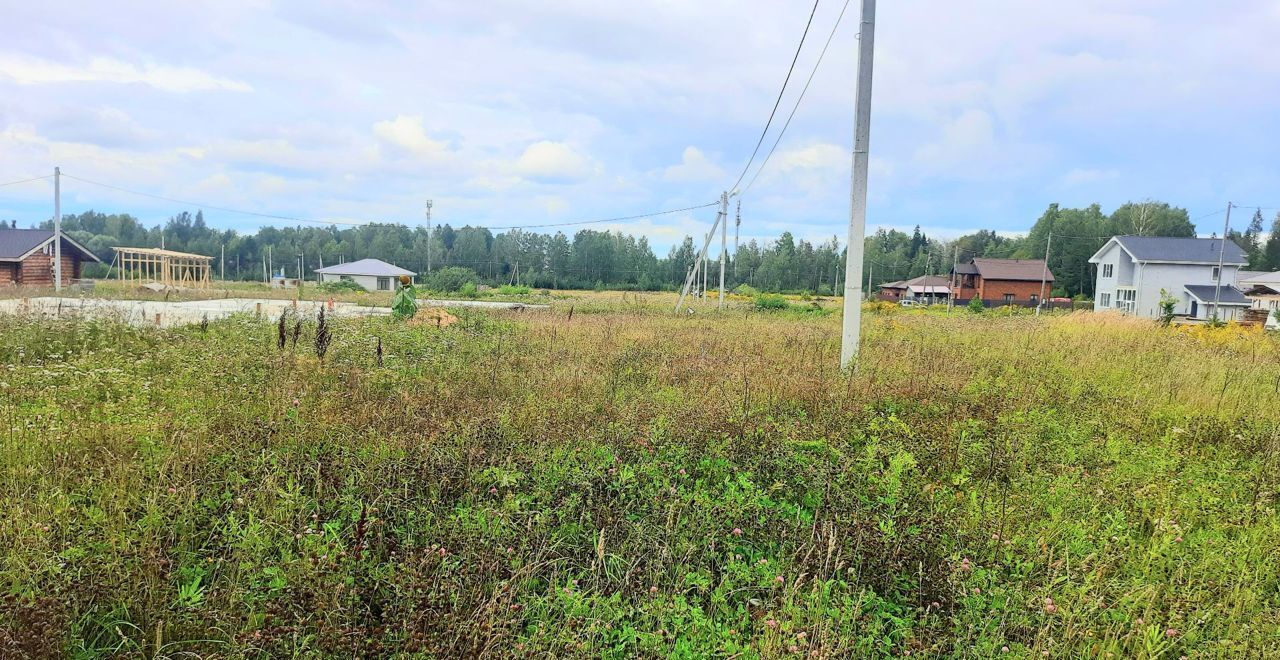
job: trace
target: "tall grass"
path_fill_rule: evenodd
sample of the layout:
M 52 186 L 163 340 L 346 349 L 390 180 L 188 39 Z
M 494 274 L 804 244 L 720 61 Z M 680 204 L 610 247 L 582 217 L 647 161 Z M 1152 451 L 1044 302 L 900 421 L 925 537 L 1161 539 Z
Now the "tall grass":
M 577 304 L 578 313 L 460 314 L 461 322 L 445 328 L 405 326 L 384 319 L 326 320 L 330 338 L 323 364 L 313 353 L 315 323 L 303 324 L 304 341 L 279 350 L 275 325 L 237 318 L 184 329 L 141 329 L 105 322 L 0 318 L 0 655 L 380 656 L 923 656 L 1264 657 L 1280 648 L 1277 420 L 1280 401 L 1280 348 L 1273 338 L 1236 328 L 1182 330 L 1106 315 L 1027 317 L 915 314 L 869 315 L 858 372 L 839 372 L 838 317 L 729 311 L 674 319 L 638 302 Z

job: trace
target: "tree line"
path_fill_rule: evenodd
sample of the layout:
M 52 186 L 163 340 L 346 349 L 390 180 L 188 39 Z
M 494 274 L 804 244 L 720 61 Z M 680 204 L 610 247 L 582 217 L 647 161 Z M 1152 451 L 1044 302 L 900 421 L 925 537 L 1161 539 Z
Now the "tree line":
M 374 257 L 425 275 L 429 249 L 432 269 L 466 269 L 479 283 L 498 284 L 514 283 L 539 288 L 598 288 L 671 291 L 683 285 L 701 246 L 688 236 L 658 257 L 646 238 L 615 231 L 583 230 L 545 234 L 516 229 L 498 233 L 482 227 L 439 225 L 430 230 L 396 224 L 371 224 L 354 227 L 263 227 L 253 234 L 211 228 L 200 211 L 176 213 L 163 224 L 148 227 L 130 214 L 87 211 L 63 217 L 63 229 L 105 262 L 86 271 L 86 277 L 106 277 L 115 246 L 158 247 L 213 256 L 215 274 L 231 280 L 264 280 L 268 264 L 294 278 L 300 267 L 307 278 L 320 266 Z M 918 226 L 911 233 L 884 228 L 866 236 L 863 282 L 872 286 L 927 274 L 946 276 L 955 260 L 964 262 L 976 257 L 1042 259 L 1052 234 L 1049 266 L 1056 278 L 1055 295 L 1092 296 L 1096 273 L 1087 259 L 1113 235 L 1127 234 L 1194 237 L 1198 232 L 1185 210 L 1160 201 L 1127 203 L 1105 215 L 1097 204 L 1082 208 L 1064 208 L 1052 203 L 1025 235 L 1007 236 L 986 229 L 948 241 L 927 236 Z M 743 242 L 724 265 L 729 287 L 746 284 L 760 291 L 834 294 L 843 290 L 845 250 L 836 236 L 815 243 L 784 231 L 776 240 Z M 1272 221 L 1269 235 L 1263 235 L 1263 215 L 1257 210 L 1244 231 L 1231 231 L 1230 236 L 1248 252 L 1252 270 L 1280 270 L 1280 214 Z M 709 282 L 718 282 L 720 252 L 714 244 L 709 252 Z

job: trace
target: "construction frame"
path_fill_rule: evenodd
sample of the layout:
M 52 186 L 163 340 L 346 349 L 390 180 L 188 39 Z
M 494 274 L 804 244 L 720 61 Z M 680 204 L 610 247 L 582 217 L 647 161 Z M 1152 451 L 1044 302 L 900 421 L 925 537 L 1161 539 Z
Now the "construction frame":
M 118 280 L 143 284 L 154 282 L 170 287 L 179 287 L 201 289 L 210 289 L 211 277 L 211 263 L 214 257 L 153 248 L 112 247 L 116 254 Z

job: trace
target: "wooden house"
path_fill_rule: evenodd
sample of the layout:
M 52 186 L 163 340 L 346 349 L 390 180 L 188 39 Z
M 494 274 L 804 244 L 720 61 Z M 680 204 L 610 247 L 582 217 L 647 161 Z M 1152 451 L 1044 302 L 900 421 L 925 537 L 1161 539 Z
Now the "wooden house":
M 53 287 L 55 282 L 54 265 L 55 248 L 53 231 L 44 229 L 22 229 L 0 226 L 0 286 L 22 286 Z M 63 233 L 61 237 L 62 283 L 66 285 L 81 278 L 83 262 L 101 262 L 92 252 Z

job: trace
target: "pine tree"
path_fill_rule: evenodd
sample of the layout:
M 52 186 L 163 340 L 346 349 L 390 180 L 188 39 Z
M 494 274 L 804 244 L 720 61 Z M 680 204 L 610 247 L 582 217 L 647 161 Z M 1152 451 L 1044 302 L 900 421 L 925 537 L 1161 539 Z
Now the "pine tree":
M 1270 233 L 1263 250 L 1263 257 L 1262 262 L 1258 265 L 1261 269 L 1269 271 L 1280 270 L 1280 212 L 1278 212 L 1272 223 Z
M 1261 210 L 1257 208 L 1242 238 L 1243 242 L 1242 246 L 1248 255 L 1249 263 L 1248 267 L 1255 270 L 1264 268 L 1265 260 L 1261 238 L 1263 227 L 1263 217 Z

